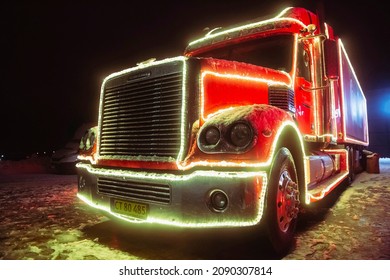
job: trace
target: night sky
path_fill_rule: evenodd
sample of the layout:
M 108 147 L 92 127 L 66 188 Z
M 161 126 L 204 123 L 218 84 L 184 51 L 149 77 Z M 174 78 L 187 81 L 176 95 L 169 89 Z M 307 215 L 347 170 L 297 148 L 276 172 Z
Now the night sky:
M 45 151 L 49 152 L 62 146 L 71 138 L 77 127 L 86 122 L 97 122 L 98 102 L 100 85 L 105 76 L 113 72 L 134 66 L 138 62 L 153 57 L 160 59 L 181 54 L 188 43 L 201 36 L 203 28 L 229 25 L 269 14 L 276 14 L 287 6 L 300 6 L 316 11 L 315 1 L 263 1 L 259 0 L 217 1 L 111 1 L 9 1 L 5 4 L 1 4 L 2 24 L 2 78 L 0 100 L 0 154 L 28 154 Z M 324 0 L 325 18 L 326 22 L 333 26 L 336 34 L 342 38 L 361 85 L 366 94 L 383 87 L 390 87 L 387 80 L 390 75 L 390 29 L 388 25 L 389 16 L 381 1 L 363 1 L 362 4 L 350 6 L 354 1 Z

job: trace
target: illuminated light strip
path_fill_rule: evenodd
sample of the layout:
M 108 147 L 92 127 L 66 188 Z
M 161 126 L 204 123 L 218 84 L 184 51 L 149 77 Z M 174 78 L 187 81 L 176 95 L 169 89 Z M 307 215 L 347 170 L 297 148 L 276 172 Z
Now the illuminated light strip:
M 226 172 L 210 170 L 209 171 L 199 170 L 195 171 L 190 174 L 180 175 L 171 174 L 167 173 L 162 174 L 158 173 L 154 173 L 139 171 L 132 171 L 125 169 L 121 170 L 115 169 L 97 168 L 93 167 L 89 164 L 85 163 L 77 163 L 77 167 L 86 170 L 91 173 L 96 175 L 109 176 L 118 176 L 122 178 L 150 179 L 155 180 L 183 181 L 187 181 L 199 176 L 208 177 L 222 177 L 220 176 L 231 178 L 245 178 L 257 176 L 266 176 L 266 171 L 242 172 Z
M 326 23 L 324 23 L 325 29 L 325 34 L 327 39 L 329 39 L 329 33 L 328 24 Z
M 305 192 L 305 203 L 308 204 L 310 203 L 310 199 L 308 197 L 308 188 L 310 181 L 310 165 L 308 161 L 309 157 L 308 156 L 304 156 L 303 160 L 304 162 L 304 168 Z
M 298 43 L 299 39 L 298 38 L 298 34 L 294 34 L 294 41 L 293 58 L 293 63 L 292 68 L 293 70 L 291 74 L 290 81 L 290 87 L 294 89 L 296 73 L 297 68 L 298 52 Z
M 318 133 L 318 122 L 317 117 L 318 119 L 317 104 L 317 100 L 316 96 L 315 91 L 313 91 L 311 92 L 313 103 L 314 101 L 314 135 L 317 135 Z M 313 83 L 316 81 L 315 74 L 314 57 L 311 57 L 311 62 L 313 63 L 310 63 L 311 69 L 310 68 L 311 77 L 311 81 L 313 81 Z M 310 55 L 314 54 L 313 48 L 313 44 L 310 44 L 309 47 L 310 51 Z M 312 131 L 311 127 L 310 126 L 310 131 Z
M 318 107 L 319 107 L 319 102 L 317 98 L 320 95 L 315 93 L 319 90 L 313 90 L 312 95 L 312 100 L 314 100 L 314 130 L 315 136 L 319 135 L 321 133 L 320 130 L 321 121 Z M 315 80 L 316 77 L 314 68 L 312 74 L 313 81 L 316 83 L 314 84 L 318 84 L 317 80 Z M 311 53 L 313 53 L 314 55 L 315 51 L 313 49 L 313 45 L 311 44 L 310 43 Z M 318 44 L 320 40 L 319 38 L 314 38 L 314 41 Z M 317 62 L 313 62 L 315 63 L 317 64 Z M 317 65 L 315 66 L 318 67 Z
M 317 137 L 332 137 L 333 139 L 334 135 L 335 134 L 323 134 L 321 135 L 317 135 Z
M 191 42 L 188 44 L 191 45 L 196 44 L 216 37 L 237 31 L 259 27 L 263 25 L 280 21 L 290 21 L 295 22 L 302 26 L 303 28 L 307 28 L 307 26 L 301 21 L 294 18 L 286 17 L 282 17 L 282 15 L 286 13 L 287 10 L 291 9 L 291 7 L 287 7 L 289 8 L 284 9 L 280 14 L 273 18 L 258 22 L 252 23 L 245 25 L 233 28 L 223 31 L 210 34 L 209 35 Z
M 335 83 L 331 82 L 330 90 L 331 98 L 331 108 L 332 128 L 331 126 L 332 132 L 332 139 L 333 141 L 337 141 L 338 130 L 337 126 L 336 115 L 336 110 L 335 97 L 334 84 Z
M 324 138 L 328 137 L 331 138 L 332 141 L 337 141 L 337 137 L 333 134 L 323 134 L 321 135 L 315 135 L 314 137 L 320 138 Z
M 343 138 L 345 142 L 346 127 L 346 125 L 345 118 L 346 118 L 345 113 L 345 107 L 344 92 L 343 87 L 344 89 L 344 78 L 343 74 L 342 53 L 341 45 L 342 43 L 340 39 L 338 40 L 339 44 L 339 63 L 340 71 L 339 69 L 340 75 L 340 81 L 341 91 L 342 109 L 343 109 L 342 116 L 343 135 Z
M 92 164 L 96 164 L 97 162 L 94 156 L 88 156 L 82 155 L 78 155 L 77 158 L 78 160 L 87 161 L 91 162 Z
M 347 140 L 357 144 L 360 144 L 368 146 L 369 145 L 368 132 L 367 108 L 367 102 L 363 91 L 358 80 L 353 67 L 350 61 L 341 39 L 339 39 L 339 47 L 340 49 L 339 54 L 339 58 L 341 82 L 341 89 L 342 93 L 341 95 L 343 110 L 342 118 L 343 126 L 343 134 L 344 140 Z M 343 74 L 342 51 L 344 55 L 350 68 L 351 69 L 356 82 L 362 94 L 364 100 L 365 112 L 365 120 L 366 126 L 365 124 L 366 129 L 365 133 L 367 137 L 367 142 L 362 141 L 352 138 L 347 137 L 346 134 L 346 118 L 345 114 L 346 110 L 345 109 L 344 90 L 344 86 L 343 81 L 344 81 Z
M 187 65 L 183 59 L 183 73 L 182 90 L 181 121 L 181 130 L 180 145 L 180 149 L 177 157 L 177 161 L 181 160 L 183 157 L 184 152 L 184 148 L 186 145 L 186 136 L 185 131 L 187 116 L 187 110 L 186 112 L 187 104 L 187 99 L 188 101 L 187 94 L 186 82 L 187 78 Z
M 182 94 L 182 101 L 183 99 L 181 110 L 181 127 L 180 148 L 178 153 L 177 160 L 180 160 L 184 153 L 184 148 L 186 145 L 186 140 L 184 131 L 185 131 L 186 110 L 187 102 L 187 91 L 186 87 L 187 73 L 188 73 L 187 69 L 186 60 L 189 58 L 182 56 L 177 57 L 169 58 L 157 61 L 152 61 L 148 63 L 144 63 L 139 65 L 135 67 L 130 68 L 117 72 L 111 74 L 104 79 L 101 86 L 100 95 L 99 112 L 98 127 L 100 128 L 102 124 L 102 115 L 103 101 L 104 91 L 105 85 L 109 79 L 135 71 L 141 69 L 174 61 L 183 61 L 183 71 Z M 99 156 L 100 152 L 100 140 L 99 140 L 97 144 L 97 148 L 96 152 Z M 100 139 L 100 130 L 101 129 L 97 129 L 98 139 Z
M 231 172 L 201 171 L 197 171 L 190 175 L 178 176 L 167 174 L 163 176 L 159 174 L 153 177 L 147 176 L 148 179 L 152 178 L 161 180 L 169 178 L 176 181 L 181 180 L 188 180 L 199 175 L 204 177 L 211 176 L 209 177 L 221 176 L 229 178 L 239 178 L 262 177 L 262 189 L 260 195 L 258 212 L 256 216 L 253 220 L 245 222 L 236 221 L 210 222 L 198 223 L 200 222 L 189 222 L 187 223 L 175 221 L 170 221 L 162 219 L 150 218 L 143 220 L 134 219 L 112 212 L 110 208 L 102 205 L 98 205 L 80 193 L 77 194 L 78 198 L 90 206 L 100 210 L 102 210 L 122 220 L 133 223 L 138 223 L 161 224 L 179 227 L 200 228 L 223 227 L 231 227 L 250 226 L 258 224 L 263 216 L 265 196 L 267 187 L 267 175 L 264 171 L 254 172 L 239 172 L 235 173 Z M 128 171 L 125 172 L 110 172 L 110 175 L 114 175 L 111 173 L 119 173 L 119 176 L 127 176 L 132 178 L 142 176 L 136 172 L 131 172 L 131 177 Z M 80 168 L 88 169 L 91 173 L 105 175 L 106 172 L 91 168 L 84 164 L 80 164 Z M 220 175 L 216 175 L 217 172 Z
M 235 79 L 251 81 L 259 83 L 264 83 L 270 85 L 279 85 L 284 86 L 291 87 L 292 83 L 292 79 L 290 75 L 288 73 L 284 72 L 287 77 L 288 77 L 290 81 L 289 84 L 268 79 L 262 78 L 251 77 L 238 75 L 239 74 L 224 74 L 207 70 L 207 71 L 202 72 L 201 77 L 201 109 L 200 107 L 201 113 L 201 117 L 204 121 L 205 120 L 209 117 L 204 117 L 205 91 L 204 80 L 206 76 L 206 75 L 210 75 L 222 78 Z

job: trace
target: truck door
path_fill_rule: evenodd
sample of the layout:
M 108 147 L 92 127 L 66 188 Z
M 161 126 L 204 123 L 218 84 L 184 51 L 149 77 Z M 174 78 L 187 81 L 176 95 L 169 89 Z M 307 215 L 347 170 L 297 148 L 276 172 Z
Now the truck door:
M 313 110 L 314 112 L 313 103 L 313 92 L 311 89 L 313 88 L 312 77 L 312 73 L 311 69 L 312 61 L 308 45 L 303 41 L 298 40 L 296 56 L 295 86 L 294 84 L 295 96 L 296 119 L 301 132 L 304 135 L 313 135 L 315 132 Z

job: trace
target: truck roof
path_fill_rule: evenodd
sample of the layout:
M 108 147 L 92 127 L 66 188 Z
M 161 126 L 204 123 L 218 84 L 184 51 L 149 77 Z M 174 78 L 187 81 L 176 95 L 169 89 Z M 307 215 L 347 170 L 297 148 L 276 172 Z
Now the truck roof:
M 259 18 L 243 23 L 225 28 L 216 28 L 207 33 L 206 35 L 189 43 L 184 53 L 187 56 L 193 56 L 199 53 L 233 41 L 239 41 L 254 37 L 259 33 L 268 32 L 273 32 L 277 33 L 284 32 L 298 32 L 304 29 L 310 24 L 315 24 L 319 28 L 320 24 L 317 15 L 304 8 L 298 7 L 288 7 L 278 14 L 271 16 Z M 333 36 L 333 32 L 329 26 L 326 27 L 331 31 L 331 36 Z M 316 33 L 321 32 L 317 27 Z

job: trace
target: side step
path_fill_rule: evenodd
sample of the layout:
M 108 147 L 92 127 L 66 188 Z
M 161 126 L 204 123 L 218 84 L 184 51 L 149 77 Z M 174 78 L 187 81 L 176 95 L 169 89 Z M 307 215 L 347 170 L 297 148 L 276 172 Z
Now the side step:
M 326 179 L 311 187 L 307 192 L 306 202 L 314 202 L 320 200 L 324 197 L 336 187 L 345 179 L 348 177 L 349 172 L 344 170 Z

